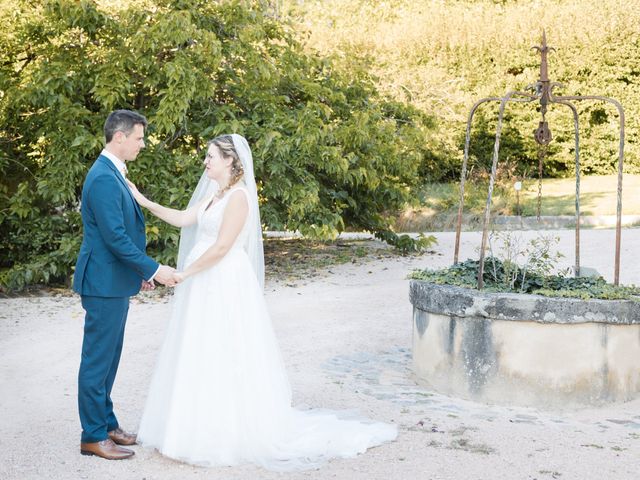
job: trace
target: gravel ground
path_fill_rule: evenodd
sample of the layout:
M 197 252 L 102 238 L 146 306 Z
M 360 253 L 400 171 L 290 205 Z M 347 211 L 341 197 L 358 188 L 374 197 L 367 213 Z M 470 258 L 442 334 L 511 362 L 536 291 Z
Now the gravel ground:
M 400 431 L 397 441 L 372 449 L 354 459 L 333 460 L 319 470 L 280 474 L 249 465 L 230 468 L 198 468 L 164 458 L 154 451 L 137 446 L 134 459 L 117 462 L 79 455 L 79 424 L 76 405 L 76 379 L 82 335 L 83 313 L 77 296 L 61 295 L 0 300 L 0 479 L 139 479 L 435 479 L 637 479 L 640 471 L 640 399 L 604 407 L 554 411 L 480 404 L 440 395 L 414 383 L 411 370 L 411 313 L 406 276 L 413 268 L 446 266 L 451 263 L 453 233 L 438 233 L 439 244 L 431 254 L 415 257 L 372 258 L 368 261 L 331 267 L 322 274 L 293 282 L 272 280 L 267 285 L 266 297 L 288 369 L 296 404 L 335 409 L 356 409 L 369 417 L 398 424 Z M 170 296 L 142 295 L 132 300 L 122 361 L 113 394 L 122 427 L 136 430 L 151 374 L 170 310 Z M 582 234 L 582 265 L 595 268 L 609 278 L 613 275 L 613 230 L 585 230 Z M 640 284 L 640 272 L 636 245 L 640 244 L 640 229 L 624 230 L 621 282 Z M 574 246 L 572 231 L 558 231 L 560 247 L 570 265 Z M 475 255 L 479 233 L 468 233 L 463 235 L 462 258 Z

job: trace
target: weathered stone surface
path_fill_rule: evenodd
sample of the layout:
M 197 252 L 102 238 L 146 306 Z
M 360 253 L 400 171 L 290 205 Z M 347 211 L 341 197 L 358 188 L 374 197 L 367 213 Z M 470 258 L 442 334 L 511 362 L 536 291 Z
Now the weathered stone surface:
M 558 298 L 527 294 L 489 293 L 454 286 L 440 285 L 413 279 L 410 284 L 410 300 L 414 307 L 427 312 L 437 312 L 458 317 L 480 317 L 498 320 L 533 321 L 544 323 L 573 323 L 600 322 L 610 324 L 640 324 L 640 302 L 628 300 L 604 300 L 592 299 L 587 301 L 574 298 Z
M 414 368 L 419 381 L 442 393 L 488 402 L 541 407 L 586 404 L 596 405 L 613 401 L 627 401 L 640 395 L 640 316 L 636 302 L 545 298 L 532 295 L 489 293 L 456 287 L 436 285 L 420 281 L 411 281 L 410 296 L 414 306 L 413 351 Z

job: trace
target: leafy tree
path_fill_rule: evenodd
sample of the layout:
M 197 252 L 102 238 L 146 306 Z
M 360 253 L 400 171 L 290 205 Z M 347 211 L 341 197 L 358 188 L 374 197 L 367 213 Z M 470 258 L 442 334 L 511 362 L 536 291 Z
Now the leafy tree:
M 365 68 L 340 69 L 329 58 L 306 52 L 287 25 L 275 18 L 267 2 L 186 0 L 141 0 L 130 2 L 48 0 L 41 2 L 14 0 L 0 3 L 0 121 L 0 284 L 10 288 L 69 279 L 81 238 L 80 195 L 83 178 L 103 146 L 102 125 L 108 113 L 117 108 L 134 109 L 149 118 L 147 146 L 130 169 L 130 175 L 153 200 L 184 208 L 202 170 L 201 159 L 206 141 L 218 134 L 236 132 L 246 136 L 253 149 L 264 223 L 268 228 L 297 230 L 314 238 L 330 238 L 346 228 L 367 229 L 397 242 L 386 218 L 408 200 L 410 190 L 434 156 L 425 146 L 432 126 L 428 117 L 413 108 L 382 98 Z M 148 237 L 151 254 L 163 262 L 173 262 L 179 232 L 155 219 L 148 219 Z

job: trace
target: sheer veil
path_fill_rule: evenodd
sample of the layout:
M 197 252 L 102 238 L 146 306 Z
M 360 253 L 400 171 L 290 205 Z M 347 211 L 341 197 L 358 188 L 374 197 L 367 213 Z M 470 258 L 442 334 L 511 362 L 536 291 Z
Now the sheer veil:
M 244 246 L 261 288 L 264 288 L 264 259 L 262 233 L 256 184 L 255 180 L 252 155 L 251 150 L 245 138 L 237 134 L 231 134 L 235 150 L 238 154 L 242 164 L 244 172 L 243 180 L 249 195 L 249 214 L 247 222 L 248 235 Z M 183 270 L 185 261 L 196 241 L 197 224 L 182 228 L 178 254 L 177 267 L 179 271 Z M 187 208 L 192 207 L 205 198 L 209 198 L 215 194 L 219 188 L 217 183 L 207 177 L 204 171 L 192 195 Z
M 197 230 L 197 223 L 184 227 L 181 230 L 177 262 L 177 271 L 183 271 L 185 266 L 185 261 L 192 249 L 195 243 Z M 217 182 L 210 180 L 207 176 L 205 171 L 201 176 L 188 204 L 187 208 L 191 208 L 203 199 L 212 197 L 219 189 Z
M 249 196 L 249 217 L 247 221 L 248 234 L 246 243 L 244 247 L 248 255 L 261 288 L 264 288 L 264 277 L 265 273 L 262 231 L 256 183 L 255 179 L 254 168 L 251 150 L 246 139 L 242 136 L 237 134 L 232 134 L 233 143 L 241 161 L 244 171 L 244 180 Z

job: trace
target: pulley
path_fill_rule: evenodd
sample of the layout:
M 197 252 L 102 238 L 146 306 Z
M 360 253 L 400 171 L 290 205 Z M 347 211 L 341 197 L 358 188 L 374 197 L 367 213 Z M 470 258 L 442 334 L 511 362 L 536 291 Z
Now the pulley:
M 534 137 L 536 141 L 539 145 L 547 145 L 551 142 L 552 138 L 552 134 L 548 126 L 548 122 L 543 119 L 539 124 L 538 128 L 534 131 Z

